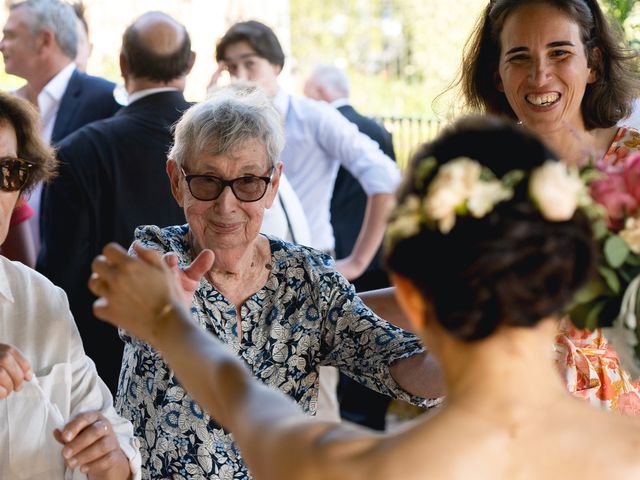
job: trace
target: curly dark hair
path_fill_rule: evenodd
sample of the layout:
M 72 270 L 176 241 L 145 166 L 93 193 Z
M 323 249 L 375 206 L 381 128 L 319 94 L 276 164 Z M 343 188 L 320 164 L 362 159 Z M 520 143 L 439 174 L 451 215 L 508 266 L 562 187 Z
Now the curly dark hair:
M 15 131 L 17 142 L 17 156 L 34 164 L 30 171 L 27 180 L 21 191 L 26 192 L 31 191 L 38 182 L 48 180 L 55 175 L 57 164 L 53 149 L 43 141 L 40 132 L 40 120 L 38 112 L 28 101 L 4 92 L 0 92 L 0 126 L 10 125 Z
M 391 271 L 408 279 L 420 290 L 441 325 L 459 339 L 467 341 L 479 340 L 490 335 L 501 325 L 527 327 L 536 325 L 541 319 L 561 312 L 592 273 L 597 258 L 589 219 L 583 211 L 577 210 L 569 221 L 553 222 L 546 220 L 529 198 L 527 181 L 521 181 L 516 187 L 513 199 L 498 204 L 484 217 L 459 216 L 453 229 L 447 234 L 423 225 L 417 234 L 398 240 L 386 254 L 386 264 Z M 431 156 L 440 165 L 458 157 L 468 157 L 474 159 L 500 177 L 515 169 L 527 172 L 549 160 L 557 160 L 556 155 L 534 136 L 521 127 L 492 117 L 470 117 L 461 120 L 446 130 L 433 142 L 423 145 L 412 159 L 397 196 L 400 204 L 411 194 L 423 198 L 436 173 L 437 167 L 424 180 L 420 179 L 420 163 Z
M 485 8 L 465 46 L 459 81 L 468 106 L 478 111 L 504 115 L 517 120 L 516 116 L 503 93 L 496 88 L 496 78 L 499 64 L 500 48 L 499 38 L 507 17 L 516 9 L 528 4 L 548 4 L 566 13 L 579 27 L 589 67 L 595 69 L 598 78 L 594 83 L 588 84 L 582 101 L 582 114 L 587 129 L 612 127 L 620 120 L 630 115 L 633 101 L 639 90 L 638 53 L 624 46 L 619 29 L 611 27 L 596 0 L 492 0 Z
M 240 22 L 233 25 L 218 42 L 216 46 L 216 60 L 219 62 L 224 60 L 225 50 L 231 45 L 244 41 L 248 43 L 257 55 L 267 60 L 270 64 L 279 66 L 282 68 L 284 65 L 285 56 L 281 45 L 277 37 L 271 28 L 264 24 L 254 20 Z

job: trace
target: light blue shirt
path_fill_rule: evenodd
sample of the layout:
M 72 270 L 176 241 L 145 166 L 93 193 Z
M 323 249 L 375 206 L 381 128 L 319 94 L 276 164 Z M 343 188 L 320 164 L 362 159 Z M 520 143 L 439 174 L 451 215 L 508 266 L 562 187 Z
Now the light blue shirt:
M 356 178 L 369 196 L 379 193 L 393 193 L 400 182 L 400 173 L 395 163 L 381 151 L 377 143 L 358 131 L 357 127 L 346 119 L 334 108 L 328 104 L 301 97 L 289 95 L 280 88 L 274 99 L 274 105 L 285 118 L 285 147 L 281 156 L 285 173 L 299 198 L 307 217 L 312 237 L 311 247 L 326 251 L 334 249 L 335 242 L 330 219 L 330 202 L 337 171 L 341 165 Z

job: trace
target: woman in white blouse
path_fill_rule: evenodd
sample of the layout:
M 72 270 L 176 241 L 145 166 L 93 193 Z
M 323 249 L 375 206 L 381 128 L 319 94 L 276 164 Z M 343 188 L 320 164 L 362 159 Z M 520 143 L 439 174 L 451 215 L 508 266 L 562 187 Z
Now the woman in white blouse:
M 135 446 L 131 424 L 116 414 L 109 391 L 98 376 L 93 362 L 86 356 L 64 292 L 38 273 L 23 265 L 0 256 L 0 478 L 21 479 L 116 479 L 139 478 L 140 457 Z M 20 194 L 29 191 L 37 183 L 51 176 L 55 168 L 53 153 L 39 138 L 37 113 L 26 101 L 0 92 L 0 243 L 6 239 L 11 214 Z

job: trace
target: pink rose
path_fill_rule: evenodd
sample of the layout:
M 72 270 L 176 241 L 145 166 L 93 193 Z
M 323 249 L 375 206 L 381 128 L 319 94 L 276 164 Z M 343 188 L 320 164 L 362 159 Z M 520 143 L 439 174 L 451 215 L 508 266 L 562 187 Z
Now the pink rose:
M 638 206 L 638 201 L 640 197 L 635 198 L 627 192 L 627 186 L 624 172 L 610 172 L 603 178 L 592 182 L 591 187 L 591 195 L 594 200 L 605 207 L 607 214 L 610 228 L 617 230 L 623 227 L 625 217 L 634 213 Z
M 638 202 L 640 202 L 640 152 L 630 156 L 625 160 L 622 175 L 625 181 L 626 191 Z

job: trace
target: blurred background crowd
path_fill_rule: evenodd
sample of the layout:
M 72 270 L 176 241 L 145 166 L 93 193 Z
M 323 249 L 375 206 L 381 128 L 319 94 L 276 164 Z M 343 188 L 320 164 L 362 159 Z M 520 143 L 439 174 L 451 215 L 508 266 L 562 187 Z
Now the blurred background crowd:
M 216 68 L 214 53 L 216 40 L 235 22 L 250 19 L 260 20 L 274 28 L 287 56 L 280 82 L 289 91 L 302 93 L 304 81 L 317 63 L 331 64 L 345 70 L 351 82 L 351 103 L 363 114 L 379 118 L 392 133 L 399 166 L 404 166 L 414 146 L 433 137 L 442 125 L 457 115 L 455 92 L 445 92 L 455 76 L 460 64 L 462 49 L 485 0 L 458 0 L 452 8 L 450 0 L 362 0 L 356 1 L 328 0 L 321 2 L 310 0 L 148 0 L 84 0 L 83 5 L 92 50 L 87 62 L 88 73 L 122 83 L 117 60 L 122 33 L 133 18 L 149 10 L 164 11 L 183 23 L 191 35 L 192 47 L 198 56 L 187 81 L 185 96 L 190 102 L 204 99 L 209 80 Z M 640 3 L 635 0 L 601 0 L 601 5 L 622 27 L 629 43 L 640 48 Z M 24 80 L 7 74 L 0 67 L 0 88 L 11 91 L 23 84 Z M 0 14 L 0 22 L 4 24 L 9 11 L 5 7 Z

